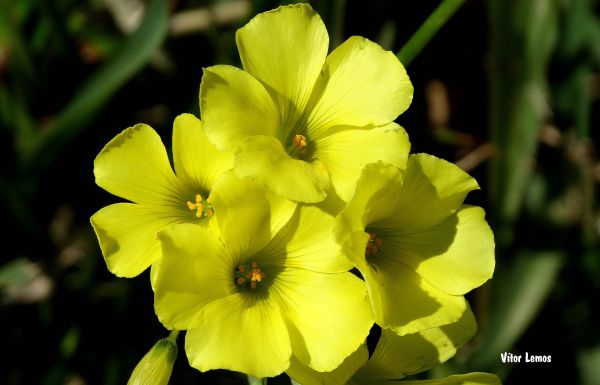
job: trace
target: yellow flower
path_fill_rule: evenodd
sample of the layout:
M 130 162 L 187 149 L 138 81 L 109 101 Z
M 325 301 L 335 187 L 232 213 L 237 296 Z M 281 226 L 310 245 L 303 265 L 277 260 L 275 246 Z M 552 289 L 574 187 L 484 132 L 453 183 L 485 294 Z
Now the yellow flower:
M 297 207 L 295 203 L 277 196 L 249 178 L 241 179 L 228 172 L 219 182 L 223 188 L 213 201 L 221 238 L 215 237 L 214 233 L 197 226 L 182 224 L 171 226 L 160 233 L 164 257 L 159 261 L 155 292 L 155 311 L 166 328 L 186 329 L 186 351 L 190 364 L 199 370 L 226 369 L 247 373 L 255 377 L 272 377 L 288 369 L 291 357 L 316 370 L 322 371 L 333 370 L 364 341 L 373 323 L 373 318 L 365 283 L 348 271 L 352 266 L 343 256 L 331 232 L 334 218 L 313 206 Z
M 484 212 L 481 208 L 462 204 L 468 192 L 478 188 L 476 181 L 455 165 L 426 154 L 409 156 L 407 168 L 402 171 L 393 166 L 379 163 L 366 166 L 357 184 L 356 193 L 338 217 L 336 232 L 337 239 L 344 247 L 346 254 L 360 271 L 368 286 L 376 321 L 382 328 L 389 328 L 401 335 L 455 322 L 463 313 L 467 305 L 463 295 L 491 278 L 494 268 L 494 245 L 493 234 L 484 218 Z
M 109 192 L 134 203 L 118 203 L 102 208 L 91 217 L 91 222 L 100 244 L 101 249 L 109 270 L 117 276 L 130 277 L 137 276 L 160 257 L 160 244 L 157 238 L 158 231 L 171 224 L 186 222 L 206 226 L 213 213 L 210 200 L 214 196 L 211 192 L 219 176 L 233 166 L 233 154 L 218 151 L 205 137 L 200 120 L 188 113 L 175 118 L 173 132 L 173 156 L 176 175 L 171 168 L 167 153 L 157 133 L 149 126 L 141 124 L 126 129 L 107 144 L 94 161 L 94 172 L 97 184 Z
M 287 372 L 293 379 L 303 385 L 388 385 L 394 383 L 401 385 L 500 385 L 499 379 L 494 375 L 486 373 L 472 373 L 450 376 L 446 378 L 434 380 L 401 380 L 406 376 L 428 370 L 444 362 L 455 355 L 458 349 L 474 335 L 476 330 L 476 324 L 471 311 L 467 308 L 459 320 L 452 324 L 426 330 L 417 333 L 399 336 L 391 330 L 383 329 L 372 356 L 369 358 L 367 347 L 363 345 L 351 355 L 337 368 L 331 372 L 321 373 L 313 370 L 294 360 Z
M 394 54 L 363 37 L 353 36 L 328 55 L 328 36 L 323 22 L 308 4 L 296 4 L 260 14 L 237 32 L 236 40 L 244 70 L 224 65 L 205 68 L 200 91 L 200 105 L 207 136 L 218 147 L 235 152 L 235 169 L 238 175 L 253 177 L 280 195 L 299 202 L 318 202 L 324 200 L 330 187 L 346 202 L 352 195 L 356 181 L 365 164 L 383 160 L 401 168 L 405 167 L 410 145 L 405 131 L 392 121 L 407 109 L 412 99 L 413 88 L 404 68 Z

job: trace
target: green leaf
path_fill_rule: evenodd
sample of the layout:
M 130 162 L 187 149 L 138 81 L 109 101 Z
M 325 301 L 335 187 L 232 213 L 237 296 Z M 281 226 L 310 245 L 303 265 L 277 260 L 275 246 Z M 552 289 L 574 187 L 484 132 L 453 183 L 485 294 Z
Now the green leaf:
M 510 245 L 513 240 L 514 231 L 511 227 L 517 216 L 530 180 L 533 167 L 533 159 L 537 150 L 539 131 L 546 119 L 549 112 L 547 97 L 547 71 L 558 33 L 558 2 L 554 0 L 520 0 L 509 2 L 502 0 L 493 0 L 488 2 L 490 25 L 491 64 L 492 70 L 490 80 L 490 135 L 493 145 L 499 150 L 499 155 L 490 161 L 490 202 L 495 202 L 491 213 L 496 233 L 496 242 L 501 248 Z
M 65 145 L 90 124 L 115 93 L 146 64 L 162 43 L 168 30 L 168 5 L 166 0 L 152 0 L 148 5 L 144 19 L 137 31 L 128 39 L 119 54 L 101 68 L 85 82 L 72 99 L 51 123 L 29 141 L 20 141 L 21 166 L 26 171 L 38 171 L 46 167 Z

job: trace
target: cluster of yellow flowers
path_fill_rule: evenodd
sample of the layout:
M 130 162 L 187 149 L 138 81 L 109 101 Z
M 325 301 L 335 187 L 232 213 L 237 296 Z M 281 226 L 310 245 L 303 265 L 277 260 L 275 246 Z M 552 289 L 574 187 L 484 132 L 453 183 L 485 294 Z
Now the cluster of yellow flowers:
M 173 172 L 165 148 L 155 130 L 143 123 L 127 129 L 108 143 L 95 160 L 94 172 L 98 186 L 133 203 L 119 203 L 100 209 L 91 219 L 109 270 L 120 277 L 134 277 L 150 267 L 156 315 L 166 328 L 186 331 L 185 348 L 190 364 L 199 370 L 228 369 L 266 378 L 285 372 L 300 384 L 380 384 L 426 370 L 450 358 L 476 331 L 475 320 L 463 295 L 492 277 L 494 266 L 494 240 L 481 208 L 462 204 L 469 191 L 479 188 L 475 180 L 453 164 L 426 154 L 409 155 L 410 145 L 406 131 L 393 120 L 411 104 L 413 88 L 404 68 L 395 55 L 367 39 L 354 35 L 328 55 L 328 37 L 324 24 L 308 4 L 296 4 L 260 14 L 237 32 L 236 39 L 244 70 L 222 64 L 205 69 L 200 91 L 201 121 L 190 113 L 177 116 L 173 130 Z M 427 384 L 497 384 L 497 377 L 482 372 L 450 377 Z M 381 336 L 370 358 L 365 341 L 374 324 L 381 328 Z

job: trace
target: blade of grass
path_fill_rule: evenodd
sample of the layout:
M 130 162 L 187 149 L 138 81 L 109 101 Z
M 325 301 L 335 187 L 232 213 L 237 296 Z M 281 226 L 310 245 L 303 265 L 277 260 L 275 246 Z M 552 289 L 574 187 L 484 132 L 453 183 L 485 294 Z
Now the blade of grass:
M 495 229 L 497 245 L 502 248 L 511 244 L 514 232 L 512 227 L 520 208 L 533 166 L 533 162 L 537 149 L 539 132 L 548 114 L 547 91 L 547 70 L 556 39 L 558 6 L 556 1 L 540 0 L 521 0 L 508 3 L 502 0 L 493 0 L 488 2 L 491 33 L 491 63 L 492 67 L 490 83 L 490 135 L 493 145 L 499 150 L 499 155 L 490 161 L 489 188 L 490 200 L 493 204 L 491 212 L 491 218 Z
M 25 172 L 39 171 L 47 166 L 67 143 L 84 129 L 102 109 L 114 94 L 133 76 L 146 64 L 158 47 L 162 44 L 168 29 L 168 5 L 166 0 L 152 0 L 149 4 L 143 21 L 138 30 L 128 39 L 123 48 L 116 57 L 101 68 L 77 91 L 69 103 L 50 124 L 29 141 L 21 142 L 20 155 L 20 165 Z
M 460 7 L 464 2 L 466 0 L 443 0 L 439 6 L 435 9 L 409 40 L 400 50 L 397 54 L 397 56 L 404 66 L 408 66 L 412 61 L 421 51 L 438 31 Z

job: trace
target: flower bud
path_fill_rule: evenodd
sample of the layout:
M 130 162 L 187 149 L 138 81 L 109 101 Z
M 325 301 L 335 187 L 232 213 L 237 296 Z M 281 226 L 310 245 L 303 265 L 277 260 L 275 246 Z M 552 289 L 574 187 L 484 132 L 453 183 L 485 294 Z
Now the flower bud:
M 128 382 L 127 385 L 167 385 L 172 372 L 173 367 L 177 354 L 177 347 L 175 338 L 170 337 L 159 340 L 151 349 L 140 361 L 134 369 Z

